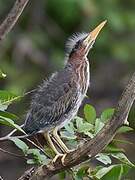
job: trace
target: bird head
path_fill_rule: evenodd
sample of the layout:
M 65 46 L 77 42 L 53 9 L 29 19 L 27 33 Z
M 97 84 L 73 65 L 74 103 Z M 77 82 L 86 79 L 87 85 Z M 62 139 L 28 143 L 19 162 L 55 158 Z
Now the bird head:
M 89 51 L 92 47 L 95 42 L 96 39 L 99 33 L 103 27 L 106 23 L 106 21 L 104 21 L 98 25 L 94 30 L 89 33 L 84 33 L 76 34 L 71 37 L 67 43 L 67 46 L 69 50 L 68 54 L 69 60 L 70 58 L 73 59 L 80 59 L 80 57 L 86 57 L 88 55 Z

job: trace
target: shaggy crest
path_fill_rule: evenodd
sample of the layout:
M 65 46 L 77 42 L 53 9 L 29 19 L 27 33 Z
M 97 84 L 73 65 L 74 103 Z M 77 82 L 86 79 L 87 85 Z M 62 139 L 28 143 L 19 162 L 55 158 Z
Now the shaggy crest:
M 68 56 L 72 50 L 75 46 L 75 45 L 79 40 L 83 40 L 88 34 L 89 33 L 83 33 L 85 32 L 81 33 L 75 33 L 70 37 L 69 38 L 67 41 L 66 46 L 66 52 Z

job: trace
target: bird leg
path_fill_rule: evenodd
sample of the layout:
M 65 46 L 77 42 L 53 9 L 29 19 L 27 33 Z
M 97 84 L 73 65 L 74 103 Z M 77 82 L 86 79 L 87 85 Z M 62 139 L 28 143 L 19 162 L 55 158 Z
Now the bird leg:
M 64 154 L 62 154 L 59 152 L 58 151 L 54 145 L 53 141 L 51 139 L 49 132 L 48 132 L 44 134 L 44 136 L 47 141 L 49 145 L 56 155 L 52 161 L 55 162 L 59 157 L 63 157 Z
M 55 127 L 52 133 L 53 133 L 54 139 L 55 137 L 56 142 L 60 148 L 61 148 L 64 153 L 66 153 L 66 154 L 71 152 L 73 150 L 69 150 L 62 140 L 61 139 L 58 134 L 58 129 L 59 128 Z

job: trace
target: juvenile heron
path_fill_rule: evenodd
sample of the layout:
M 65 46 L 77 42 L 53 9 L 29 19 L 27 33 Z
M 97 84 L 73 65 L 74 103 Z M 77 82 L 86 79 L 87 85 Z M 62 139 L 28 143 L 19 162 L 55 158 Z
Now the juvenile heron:
M 68 50 L 66 56 L 66 63 L 64 68 L 58 72 L 52 75 L 48 81 L 44 81 L 38 89 L 33 98 L 31 104 L 30 109 L 27 115 L 24 127 L 25 132 L 29 135 L 39 133 L 43 133 L 49 144 L 55 153 L 57 157 L 62 156 L 70 151 L 60 138 L 57 132 L 66 123 L 73 119 L 77 112 L 81 104 L 81 103 L 85 96 L 90 82 L 89 62 L 87 56 L 89 51 L 92 47 L 94 43 L 97 36 L 107 21 L 103 21 L 102 23 L 97 26 L 94 30 L 89 33 L 82 33 L 73 35 L 67 42 L 67 48 Z M 64 154 L 58 151 L 53 142 L 54 138 L 57 144 Z

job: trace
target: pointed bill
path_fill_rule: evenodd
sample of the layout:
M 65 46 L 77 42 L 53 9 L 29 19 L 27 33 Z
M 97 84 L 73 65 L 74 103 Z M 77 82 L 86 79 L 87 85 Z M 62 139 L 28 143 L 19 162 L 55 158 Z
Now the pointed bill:
M 86 39 L 83 41 L 88 44 L 89 42 L 96 39 L 99 33 L 106 23 L 108 21 L 106 20 L 104 21 L 97 26 L 94 30 L 90 32 Z

